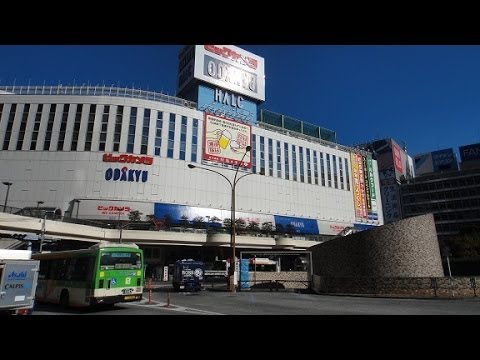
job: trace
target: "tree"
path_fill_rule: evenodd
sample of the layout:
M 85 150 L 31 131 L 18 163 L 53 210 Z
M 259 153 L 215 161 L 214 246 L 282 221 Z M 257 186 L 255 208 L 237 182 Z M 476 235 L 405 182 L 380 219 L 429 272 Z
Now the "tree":
M 225 218 L 223 221 L 223 227 L 229 231 L 230 231 L 231 227 L 231 219 L 229 218 Z
M 187 228 L 189 226 L 189 222 L 188 217 L 187 215 L 183 215 L 182 214 L 180 223 L 182 227 Z
M 273 227 L 272 222 L 265 222 L 263 223 L 262 224 L 262 232 L 268 235 L 272 232 Z
M 193 226 L 196 228 L 203 228 L 205 227 L 204 218 L 203 216 L 196 216 L 193 220 Z
M 165 230 L 170 230 L 172 225 L 172 218 L 170 214 L 165 214 L 163 221 L 163 225 Z
M 139 222 L 141 219 L 141 215 L 144 214 L 137 210 L 131 210 L 128 216 L 130 222 Z
M 214 216 L 210 218 L 210 222 L 212 223 L 221 222 L 221 219 L 216 216 Z
M 259 232 L 260 229 L 259 224 L 258 222 L 254 221 L 250 221 L 247 227 L 247 228 L 250 232 L 255 233 Z
M 245 230 L 246 226 L 246 223 L 244 219 L 242 218 L 237 218 L 236 220 L 235 218 L 235 223 L 236 231 L 240 231 Z

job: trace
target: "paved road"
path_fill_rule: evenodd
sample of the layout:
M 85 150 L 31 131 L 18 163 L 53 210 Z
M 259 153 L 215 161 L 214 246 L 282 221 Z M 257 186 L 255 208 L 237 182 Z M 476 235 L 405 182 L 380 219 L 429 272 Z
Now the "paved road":
M 118 304 L 113 307 L 93 309 L 74 309 L 64 310 L 56 306 L 39 304 L 35 307 L 34 315 L 60 315 L 64 314 L 73 315 L 480 315 L 480 302 L 479 298 L 459 299 L 407 299 L 352 297 L 348 296 L 331 296 L 280 291 L 276 292 L 243 291 L 239 293 L 233 293 L 207 290 L 194 293 L 175 293 L 169 286 L 154 289 L 152 293 L 152 303 L 148 304 L 148 293 L 144 292 L 144 298 L 141 302 Z

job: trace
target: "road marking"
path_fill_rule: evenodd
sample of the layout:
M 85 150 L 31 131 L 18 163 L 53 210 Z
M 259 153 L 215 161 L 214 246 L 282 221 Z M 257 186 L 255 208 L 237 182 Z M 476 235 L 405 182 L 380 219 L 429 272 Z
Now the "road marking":
M 140 303 L 127 303 L 121 304 L 127 306 L 134 306 L 146 308 L 152 308 L 158 310 L 166 310 L 182 312 L 189 313 L 193 313 L 205 315 L 226 315 L 221 313 L 209 311 L 188 307 L 179 306 L 170 304 L 170 306 L 167 306 L 167 303 L 163 303 L 152 301 L 153 305 L 149 305 L 147 300 Z

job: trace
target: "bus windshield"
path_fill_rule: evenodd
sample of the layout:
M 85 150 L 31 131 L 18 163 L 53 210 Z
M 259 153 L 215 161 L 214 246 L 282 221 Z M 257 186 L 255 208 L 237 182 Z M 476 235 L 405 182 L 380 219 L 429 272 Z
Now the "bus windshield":
M 124 252 L 104 252 L 101 254 L 100 265 L 101 269 L 141 269 L 141 257 L 140 253 Z

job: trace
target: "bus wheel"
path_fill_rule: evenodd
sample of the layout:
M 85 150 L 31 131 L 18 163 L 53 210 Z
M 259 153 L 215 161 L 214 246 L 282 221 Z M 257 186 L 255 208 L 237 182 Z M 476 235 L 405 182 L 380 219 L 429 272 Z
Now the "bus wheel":
M 68 290 L 64 290 L 66 289 L 62 290 L 60 298 L 60 303 L 61 307 L 65 309 L 69 307 L 69 295 Z

